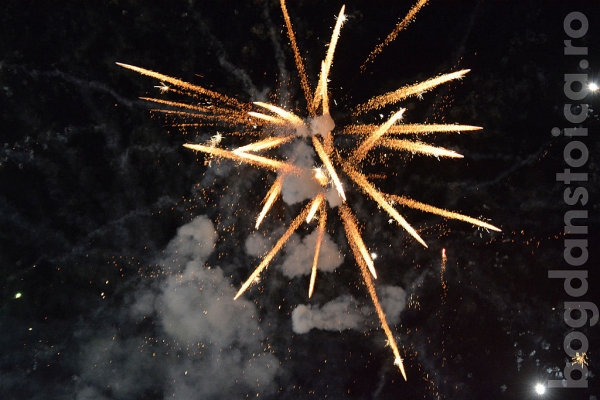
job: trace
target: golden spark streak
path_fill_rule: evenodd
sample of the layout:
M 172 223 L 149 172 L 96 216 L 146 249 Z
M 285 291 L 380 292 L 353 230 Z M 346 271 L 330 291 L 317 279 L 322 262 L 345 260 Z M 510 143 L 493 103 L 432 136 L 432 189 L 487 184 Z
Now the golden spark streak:
M 206 106 L 202 106 L 166 100 L 154 98 L 144 97 L 140 97 L 141 100 L 167 105 L 173 107 L 188 109 L 204 113 L 213 115 L 217 114 L 220 116 L 225 115 L 229 116 L 233 116 L 240 119 L 244 123 L 246 123 L 248 119 L 245 111 L 238 111 L 238 110 L 221 107 L 219 107 L 212 105 Z M 161 109 L 156 111 L 162 111 Z M 198 115 L 192 114 L 192 115 L 196 116 Z
M 318 260 L 320 252 L 322 242 L 324 235 L 326 224 L 327 219 L 327 215 L 325 207 L 325 203 L 321 200 L 319 203 L 320 205 L 319 210 L 318 233 L 316 244 L 310 280 L 309 286 L 308 297 L 311 298 L 313 293 L 316 280 L 316 276 L 318 264 Z M 324 198 L 324 196 L 321 192 L 318 197 Z
M 381 141 L 381 145 L 396 150 L 402 150 L 429 155 L 437 157 L 463 158 L 464 156 L 451 150 L 445 149 L 445 148 L 428 145 L 421 142 L 417 142 L 406 140 L 388 139 Z
M 406 374 L 398 348 L 393 334 L 387 322 L 385 314 L 379 302 L 374 284 L 369 273 L 367 264 L 362 256 L 357 242 L 353 241 L 356 238 L 353 232 L 358 231 L 356 224 L 356 220 L 350 209 L 346 204 L 339 205 L 339 213 L 344 225 L 348 239 L 356 261 L 360 268 L 361 274 L 366 285 L 371 298 L 374 305 L 381 324 L 389 344 L 392 349 L 395 359 L 394 363 L 398 366 L 405 380 L 407 380 Z
M 320 82 L 321 93 L 322 113 L 323 115 L 328 114 L 330 113 L 329 108 L 329 102 L 327 88 L 327 81 L 325 80 L 322 82 Z M 322 71 L 324 70 L 325 66 L 324 61 L 322 64 Z
M 235 153 L 252 151 L 253 152 L 272 148 L 277 147 L 294 139 L 293 135 L 282 137 L 269 137 L 259 141 L 237 148 L 233 152 Z
M 281 192 L 282 184 L 282 179 L 278 178 L 274 183 L 268 192 L 264 200 L 264 206 L 260 213 L 258 217 L 255 225 L 255 229 L 258 229 L 262 221 L 270 209 L 275 200 L 276 200 Z
M 498 232 L 501 232 L 501 229 L 480 220 L 457 213 L 416 201 L 407 197 L 395 195 L 386 195 L 388 199 L 409 207 L 441 216 L 446 218 L 458 220 Z
M 310 223 L 314 217 L 317 211 L 323 202 L 325 198 L 323 194 L 324 193 L 319 193 L 316 197 L 307 215 L 306 220 L 307 223 Z
M 334 138 L 333 133 L 332 135 L 330 131 L 325 135 L 324 140 L 324 147 L 325 153 L 329 156 L 333 153 L 334 147 Z
M 377 279 L 377 276 L 373 261 L 363 240 L 357 225 L 356 219 L 351 212 L 350 208 L 344 205 L 345 203 L 340 206 L 340 214 L 343 220 L 347 238 L 351 246 L 355 252 L 355 258 L 360 258 L 365 264 L 375 279 Z
M 244 108 L 245 106 L 235 99 L 227 96 L 196 85 L 194 85 L 176 78 L 172 77 L 143 68 L 117 62 L 116 64 L 120 66 L 150 77 L 160 80 L 185 89 L 192 93 L 198 94 L 213 98 L 235 107 Z
M 274 105 L 262 102 L 254 102 L 255 105 L 265 108 L 274 113 L 279 115 L 282 118 L 287 121 L 295 127 L 300 127 L 305 126 L 304 121 L 299 117 L 292 113 Z
M 230 126 L 238 124 L 244 125 L 248 127 L 259 125 L 264 125 L 264 121 L 254 121 L 250 120 L 245 113 L 239 113 L 232 111 L 227 113 L 209 112 L 208 111 L 204 114 L 200 114 L 187 111 L 159 109 L 152 109 L 149 111 L 169 115 L 175 115 L 180 116 L 183 118 L 197 118 L 201 117 L 203 120 L 212 121 L 217 121 L 211 124 L 199 124 L 201 123 L 187 124 L 183 123 L 179 124 L 172 124 L 175 126 L 212 126 L 210 125 Z M 251 130 L 249 133 L 252 134 Z
M 312 109 L 316 110 L 323 99 L 323 93 L 327 91 L 327 82 L 329 73 L 333 60 L 335 49 L 339 38 L 342 25 L 345 22 L 346 18 L 344 14 L 345 6 L 342 6 L 339 15 L 338 14 L 336 25 L 333 31 L 327 54 L 322 66 L 318 84 L 312 104 Z M 323 102 L 324 107 L 328 107 L 324 104 Z
M 383 124 L 362 143 L 358 148 L 354 150 L 350 157 L 356 165 L 365 157 L 367 153 L 381 138 L 396 121 L 401 118 L 406 109 L 400 109 L 399 111 L 392 115 L 388 121 Z
M 311 97 L 312 99 L 310 84 L 307 76 L 296 40 L 291 21 L 286 7 L 285 0 L 281 0 L 280 4 L 286 25 L 288 37 L 294 54 L 295 63 L 298 70 L 298 74 L 301 82 L 301 86 L 304 92 L 304 95 L 307 103 L 309 115 L 314 117 L 315 111 L 312 106 Z
M 278 171 L 293 173 L 299 173 L 300 169 L 294 166 L 284 162 L 268 158 L 245 153 L 236 153 L 232 151 L 214 147 L 195 144 L 184 144 L 183 146 L 190 149 L 210 154 L 240 162 L 246 162 L 252 165 L 269 168 Z
M 313 145 L 316 151 L 327 170 L 333 181 L 337 191 L 340 197 L 346 202 L 346 199 L 342 184 L 332 164 L 330 159 L 327 155 L 318 137 L 313 135 L 312 139 Z
M 235 296 L 234 300 L 238 299 L 247 289 L 252 283 L 269 264 L 278 251 L 282 248 L 292 235 L 298 228 L 306 217 L 309 210 L 316 198 L 308 204 L 292 222 L 288 229 L 286 231 L 281 237 L 273 248 L 263 259 L 259 265 L 244 283 Z
M 389 104 L 393 104 L 411 96 L 420 94 L 439 85 L 452 80 L 461 78 L 471 70 L 468 69 L 462 70 L 432 78 L 422 82 L 403 87 L 395 91 L 391 92 L 375 97 L 364 103 L 356 107 L 355 114 L 360 114 L 373 109 L 379 109 Z
M 362 190 L 374 200 L 413 237 L 426 248 L 428 247 L 424 241 L 412 227 L 389 203 L 384 194 L 374 187 L 363 174 L 360 173 L 347 163 L 342 164 L 343 168 L 350 178 L 362 188 Z
M 366 65 L 373 61 L 377 55 L 381 53 L 384 47 L 390 43 L 397 37 L 398 33 L 405 29 L 415 18 L 415 17 L 418 12 L 423 6 L 427 4 L 428 0 L 419 0 L 410 10 L 401 22 L 399 22 L 391 33 L 387 36 L 385 40 L 381 43 L 370 53 L 368 57 L 360 68 L 361 72 L 364 72 L 366 68 Z
M 455 132 L 462 132 L 479 130 L 484 129 L 481 127 L 468 125 L 448 124 L 397 124 L 390 127 L 387 132 L 389 134 L 406 134 L 423 135 L 436 132 L 446 133 Z M 380 127 L 380 125 L 372 124 L 347 125 L 340 133 L 345 134 L 353 134 L 370 135 Z
M 274 124 L 280 125 L 284 125 L 288 123 L 286 120 L 272 116 L 256 112 L 248 112 L 248 116 L 249 115 L 253 117 L 268 121 Z

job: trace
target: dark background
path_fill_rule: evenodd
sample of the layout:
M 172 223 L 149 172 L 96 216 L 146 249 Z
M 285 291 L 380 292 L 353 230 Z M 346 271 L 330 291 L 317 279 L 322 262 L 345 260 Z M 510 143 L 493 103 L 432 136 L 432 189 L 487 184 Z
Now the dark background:
M 329 232 L 346 258 L 334 274 L 324 274 L 313 300 L 306 297 L 307 277 L 290 280 L 271 267 L 260 285 L 243 296 L 248 315 L 224 312 L 221 317 L 244 326 L 250 319 L 255 332 L 223 344 L 207 338 L 205 353 L 192 350 L 197 344 L 176 339 L 165 326 L 167 290 L 179 264 L 172 262 L 176 230 L 202 214 L 212 220 L 220 238 L 213 252 L 202 256 L 202 266 L 223 272 L 217 280 L 234 291 L 259 261 L 243 250 L 271 178 L 268 173 L 225 161 L 205 167 L 203 157 L 181 147 L 184 142 L 204 141 L 217 132 L 213 127 L 183 132 L 150 117 L 142 95 L 158 96 L 158 82 L 118 67 L 115 62 L 132 64 L 174 76 L 247 101 L 278 93 L 288 106 L 300 113 L 304 105 L 278 2 L 3 2 L 0 9 L 0 388 L 2 399 L 148 399 L 177 398 L 308 398 L 405 399 L 428 398 L 469 399 L 535 399 L 534 383 L 555 379 L 567 361 L 562 342 L 569 329 L 563 320 L 563 301 L 570 301 L 559 280 L 548 280 L 546 271 L 568 268 L 562 258 L 564 213 L 570 209 L 563 200 L 564 185 L 554 177 L 566 167 L 562 150 L 569 139 L 552 137 L 550 129 L 571 127 L 562 115 L 564 73 L 584 73 L 596 80 L 600 61 L 599 6 L 594 2 L 432 1 L 363 74 L 358 67 L 412 6 L 412 2 L 346 2 L 347 23 L 343 28 L 329 82 L 336 120 L 350 121 L 349 109 L 375 95 L 443 73 L 469 67 L 472 71 L 463 79 L 402 103 L 407 122 L 459 123 L 483 126 L 481 132 L 432 136 L 428 142 L 451 148 L 466 156 L 461 161 L 402 155 L 389 165 L 368 171 L 388 175 L 376 184 L 384 190 L 492 221 L 503 233 L 487 233 L 467 224 L 412 210 L 400 210 L 430 246 L 425 250 L 360 194 L 351 193 L 352 206 L 363 226 L 366 244 L 378 255 L 379 283 L 404 287 L 409 303 L 394 328 L 405 357 L 408 383 L 397 372 L 358 272 L 335 212 L 330 212 Z M 313 87 L 341 2 L 292 1 L 288 7 Z M 364 311 L 364 328 L 339 331 L 315 330 L 303 335 L 292 332 L 291 311 L 299 304 L 321 305 L 342 295 L 352 295 Z M 589 291 L 582 299 L 593 302 L 598 286 L 598 167 L 598 93 L 584 99 L 593 110 L 587 120 L 589 160 L 583 170 L 588 173 Z M 589 19 L 589 31 L 577 44 L 588 47 L 589 70 L 579 70 L 579 58 L 563 56 L 563 18 L 571 11 L 582 11 Z M 554 389 L 541 396 L 553 399 L 595 399 L 598 394 L 598 326 L 581 328 L 589 339 L 589 389 Z M 261 230 L 280 232 L 298 209 L 282 205 Z M 441 290 L 441 248 L 447 249 L 446 294 Z M 276 364 L 270 373 L 256 359 L 262 351 Z M 202 315 L 192 304 L 181 320 L 197 321 Z M 288 81 L 276 61 L 276 51 L 283 51 Z M 380 121 L 377 111 L 364 118 Z M 209 304 L 219 294 L 201 299 Z

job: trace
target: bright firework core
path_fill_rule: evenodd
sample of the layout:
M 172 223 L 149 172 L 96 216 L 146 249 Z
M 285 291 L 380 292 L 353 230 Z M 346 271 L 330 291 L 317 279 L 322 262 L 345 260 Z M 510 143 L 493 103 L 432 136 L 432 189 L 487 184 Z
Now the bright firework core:
M 501 230 L 483 221 L 416 201 L 401 195 L 385 193 L 379 190 L 361 170 L 362 164 L 372 150 L 379 148 L 402 151 L 438 157 L 463 158 L 459 153 L 402 137 L 418 137 L 433 133 L 467 132 L 482 129 L 476 126 L 453 124 L 401 124 L 405 109 L 399 107 L 384 124 L 359 124 L 347 125 L 334 130 L 336 126 L 330 115 L 328 82 L 336 47 L 342 26 L 346 19 L 343 6 L 339 13 L 315 89 L 311 88 L 285 2 L 281 0 L 281 7 L 307 107 L 305 119 L 274 104 L 261 102 L 243 103 L 236 99 L 181 80 L 142 68 L 124 64 L 119 65 L 160 81 L 160 93 L 170 92 L 194 100 L 190 103 L 151 98 L 144 99 L 171 108 L 154 110 L 185 122 L 173 124 L 185 129 L 189 127 L 220 126 L 229 131 L 206 143 L 184 144 L 187 148 L 204 153 L 209 157 L 229 159 L 276 172 L 277 176 L 264 198 L 262 210 L 258 212 L 255 228 L 259 229 L 274 203 L 280 198 L 288 204 L 305 203 L 301 211 L 291 222 L 284 233 L 242 285 L 235 297 L 239 298 L 260 276 L 283 246 L 303 223 L 311 224 L 316 221 L 317 236 L 307 296 L 312 297 L 316 281 L 319 255 L 326 231 L 327 205 L 331 209 L 337 208 L 349 244 L 394 357 L 394 362 L 406 380 L 406 375 L 394 333 L 387 323 L 374 283 L 377 276 L 372 254 L 364 242 L 359 224 L 346 198 L 345 191 L 358 189 L 373 201 L 418 242 L 427 247 L 425 241 L 394 207 L 398 204 L 496 231 Z M 421 95 L 437 86 L 463 77 L 469 70 L 460 70 L 400 88 L 394 91 L 376 96 L 352 109 L 352 114 L 356 116 L 394 105 L 407 98 Z M 374 49 L 361 68 L 361 72 L 413 19 L 418 11 L 428 0 L 419 0 L 385 40 Z M 264 150 L 275 149 L 293 141 L 293 155 L 285 160 L 256 154 Z M 349 152 L 336 148 L 335 135 L 355 138 L 355 147 Z M 229 136 L 236 136 L 246 140 L 247 144 L 236 148 L 219 147 Z M 345 188 L 340 177 L 341 173 L 353 183 Z M 199 122 L 188 123 L 189 118 Z

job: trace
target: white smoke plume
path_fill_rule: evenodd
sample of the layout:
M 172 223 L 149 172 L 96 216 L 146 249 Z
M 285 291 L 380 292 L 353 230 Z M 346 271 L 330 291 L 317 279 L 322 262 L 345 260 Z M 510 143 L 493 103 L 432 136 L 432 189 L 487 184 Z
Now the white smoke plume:
M 150 390 L 160 382 L 164 389 L 164 397 L 184 399 L 196 398 L 207 399 L 254 397 L 271 393 L 274 389 L 272 383 L 278 373 L 279 360 L 263 348 L 263 334 L 256 318 L 257 311 L 254 303 L 243 299 L 233 300 L 235 289 L 219 267 L 205 266 L 206 261 L 213 250 L 217 236 L 212 222 L 203 215 L 180 228 L 167 247 L 159 263 L 168 272 L 166 280 L 154 280 L 150 287 L 144 286 L 132 295 L 133 299 L 117 318 L 119 328 L 102 332 L 81 332 L 90 337 L 80 361 L 82 373 L 76 378 L 79 387 L 77 400 L 110 398 L 125 399 Z M 154 339 L 141 335 L 122 339 L 119 331 L 132 325 L 143 324 L 146 319 L 152 319 L 156 326 Z
M 297 175 L 287 175 L 283 181 L 282 194 L 283 201 L 288 204 L 294 204 L 315 197 L 322 188 L 314 178 L 314 173 L 312 169 L 316 166 L 315 154 L 313 149 L 303 141 L 299 141 L 294 144 L 289 158 L 294 159 L 293 164 L 302 168 L 303 172 Z
M 302 275 L 309 275 L 313 264 L 314 252 L 319 231 L 315 230 L 302 239 L 297 235 L 292 236 L 286 246 L 286 253 L 284 261 L 279 268 L 286 277 L 291 278 Z M 337 247 L 329 235 L 326 232 L 323 237 L 318 260 L 318 270 L 322 272 L 332 272 L 343 263 L 343 258 Z
M 293 332 L 300 334 L 308 333 L 312 328 L 333 331 L 340 331 L 348 329 L 352 329 L 362 331 L 367 321 L 367 316 L 373 311 L 371 307 L 361 307 L 357 301 L 350 296 L 342 296 L 326 303 L 321 307 L 309 305 L 298 305 L 292 313 Z M 383 285 L 377 289 L 382 307 L 386 315 L 388 322 L 393 325 L 399 322 L 400 314 L 406 305 L 406 292 L 400 287 Z
M 294 332 L 301 334 L 309 332 L 313 328 L 332 331 L 342 331 L 348 329 L 359 329 L 360 326 L 364 319 L 357 303 L 351 296 L 342 296 L 327 303 L 321 307 L 314 307 L 310 305 L 299 305 L 292 313 L 292 320 Z

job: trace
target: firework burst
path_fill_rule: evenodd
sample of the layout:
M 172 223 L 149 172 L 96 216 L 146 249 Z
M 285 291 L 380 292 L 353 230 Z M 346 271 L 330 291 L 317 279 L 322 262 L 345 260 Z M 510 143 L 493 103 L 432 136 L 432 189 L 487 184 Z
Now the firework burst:
M 400 108 L 383 124 L 355 124 L 337 127 L 329 111 L 330 106 L 328 81 L 340 32 L 346 19 L 343 6 L 338 14 L 326 55 L 321 64 L 321 71 L 314 91 L 307 75 L 285 2 L 281 0 L 281 8 L 306 104 L 305 116 L 301 116 L 274 104 L 262 102 L 246 103 L 214 91 L 181 80 L 139 67 L 118 63 L 123 67 L 158 80 L 160 93 L 174 93 L 194 99 L 193 103 L 151 98 L 142 98 L 168 108 L 155 110 L 172 116 L 185 118 L 186 122 L 176 125 L 183 127 L 222 126 L 228 131 L 225 135 L 219 134 L 206 143 L 184 144 L 188 148 L 215 158 L 225 158 L 276 172 L 277 177 L 264 198 L 262 211 L 257 211 L 256 230 L 275 202 L 282 197 L 282 191 L 287 182 L 299 179 L 315 188 L 311 197 L 270 251 L 264 257 L 236 294 L 235 299 L 239 298 L 256 280 L 297 229 L 304 223 L 310 224 L 316 221 L 317 236 L 308 292 L 310 298 L 315 288 L 319 254 L 327 223 L 327 207 L 337 208 L 350 246 L 394 357 L 394 362 L 406 380 L 406 375 L 396 341 L 379 301 L 374 282 L 377 276 L 374 262 L 362 238 L 360 226 L 346 197 L 346 191 L 358 188 L 416 240 L 427 248 L 425 241 L 394 207 L 398 204 L 453 219 L 461 220 L 491 230 L 500 231 L 496 227 L 480 220 L 428 205 L 400 195 L 384 193 L 360 170 L 372 149 L 379 148 L 423 154 L 438 157 L 462 158 L 457 152 L 427 144 L 413 138 L 434 132 L 445 133 L 472 131 L 482 129 L 476 126 L 452 124 L 403 124 L 402 119 L 405 109 Z M 395 91 L 376 96 L 368 101 L 353 108 L 352 114 L 356 116 L 396 104 L 404 99 L 422 94 L 444 83 L 461 78 L 470 70 L 460 70 L 400 88 Z M 273 150 L 293 140 L 309 144 L 314 152 L 316 168 L 291 161 L 259 154 L 266 150 Z M 369 56 L 362 66 L 361 71 L 407 26 L 427 0 L 420 0 L 394 30 Z M 222 140 L 229 135 L 240 136 L 245 145 L 234 148 L 221 147 Z M 336 146 L 336 137 L 353 137 L 355 145 L 349 152 Z M 350 187 L 344 187 L 343 180 L 351 181 Z M 193 123 L 187 122 L 192 117 Z

